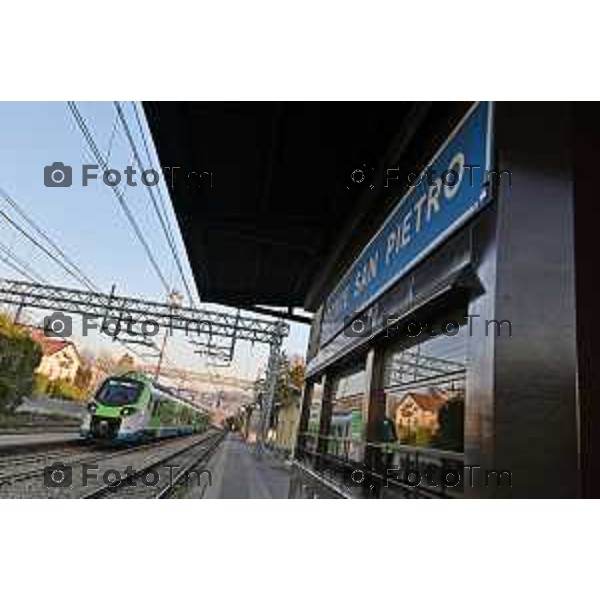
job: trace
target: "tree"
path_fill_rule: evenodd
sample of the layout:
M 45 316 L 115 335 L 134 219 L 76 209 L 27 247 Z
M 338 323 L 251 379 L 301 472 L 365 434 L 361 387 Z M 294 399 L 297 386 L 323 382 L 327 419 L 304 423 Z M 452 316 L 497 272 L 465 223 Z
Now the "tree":
M 302 358 L 295 356 L 290 359 L 285 353 L 280 356 L 278 374 L 275 390 L 275 407 L 289 406 L 299 400 L 301 394 L 305 373 L 305 364 Z M 257 379 L 254 384 L 254 391 L 255 397 L 261 406 L 263 405 L 266 388 L 266 382 L 264 377 Z M 278 417 L 278 410 L 274 409 L 271 414 L 271 427 L 276 424 Z
M 433 439 L 433 445 L 438 448 L 451 451 L 459 452 L 463 452 L 464 446 L 464 395 L 460 394 L 451 399 L 441 408 L 438 416 L 439 428 Z
M 50 384 L 50 380 L 47 376 L 37 372 L 34 376 L 34 382 L 32 392 L 33 397 L 40 397 L 46 395 Z
M 74 383 L 75 386 L 86 393 L 91 392 L 94 381 L 94 366 L 95 360 L 93 354 L 86 350 L 80 351 L 80 365 L 75 376 Z
M 79 388 L 67 380 L 62 380 L 58 379 L 49 382 L 47 389 L 47 394 L 51 397 L 80 402 L 84 400 L 87 396 L 87 392 Z
M 103 372 L 106 376 L 113 374 L 116 370 L 116 362 L 110 354 L 106 352 L 102 352 L 98 357 L 96 361 L 96 365 L 99 370 Z
M 290 359 L 285 353 L 282 353 L 279 362 L 278 376 L 275 391 L 275 395 L 276 401 L 285 403 L 300 396 L 305 376 L 305 364 L 302 358 L 295 356 Z M 258 377 L 254 383 L 254 392 L 256 397 L 262 397 L 265 391 L 266 382 L 264 377 Z
M 296 399 L 300 396 L 305 376 L 305 366 L 304 362 L 301 358 L 297 357 L 288 358 L 284 352 L 280 361 L 280 365 L 276 389 L 276 398 L 284 404 Z
M 295 356 L 291 358 L 289 369 L 289 380 L 291 384 L 297 389 L 302 389 L 304 382 L 306 371 L 306 366 L 304 361 L 300 356 Z
M 42 356 L 42 351 L 39 345 L 31 339 L 27 330 L 13 323 L 7 315 L 0 313 L 0 411 L 5 411 L 13 409 L 20 403 L 23 397 L 31 393 L 34 383 L 34 372 L 40 363 Z
M 75 386 L 84 391 L 88 391 L 90 390 L 93 377 L 93 373 L 92 366 L 85 364 L 80 365 L 77 371 L 74 382 Z
M 116 365 L 115 369 L 116 373 L 121 374 L 131 371 L 135 370 L 135 362 L 132 356 L 127 353 L 124 353 L 119 360 Z

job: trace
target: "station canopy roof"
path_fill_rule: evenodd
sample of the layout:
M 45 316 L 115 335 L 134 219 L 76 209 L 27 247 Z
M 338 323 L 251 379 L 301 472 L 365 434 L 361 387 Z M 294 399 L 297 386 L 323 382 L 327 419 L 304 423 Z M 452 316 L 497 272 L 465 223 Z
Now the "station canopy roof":
M 349 258 L 349 252 L 339 252 L 341 239 L 357 241 L 376 222 L 370 223 L 372 210 L 364 212 L 364 207 L 375 205 L 369 189 L 373 174 L 380 170 L 390 148 L 399 147 L 425 115 L 431 116 L 432 107 L 426 103 L 386 102 L 144 102 L 144 108 L 171 195 L 198 289 L 203 300 L 238 306 L 302 307 L 315 311 L 322 293 L 332 281 L 333 274 Z M 361 171 L 367 175 L 361 183 Z

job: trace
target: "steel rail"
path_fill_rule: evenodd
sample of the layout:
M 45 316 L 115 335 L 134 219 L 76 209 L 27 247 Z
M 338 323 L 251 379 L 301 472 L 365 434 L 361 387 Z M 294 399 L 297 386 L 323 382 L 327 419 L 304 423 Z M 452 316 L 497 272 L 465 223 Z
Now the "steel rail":
M 86 453 L 73 460 L 63 463 L 65 467 L 70 467 L 78 465 L 93 458 L 99 458 L 103 460 L 126 455 L 146 449 L 150 447 L 162 447 L 177 440 L 181 440 L 181 437 L 168 438 L 159 442 L 155 440 L 106 453 L 97 450 Z M 36 477 L 43 474 L 47 465 L 43 466 L 45 467 L 33 469 L 26 471 L 18 471 L 12 474 L 7 474 L 0 477 L 0 487 Z
M 184 479 L 187 481 L 187 477 L 190 472 L 195 469 L 201 464 L 207 462 L 207 461 L 218 447 L 224 438 L 224 434 L 220 436 L 215 436 L 214 441 L 206 450 L 203 454 L 184 468 L 182 470 L 172 481 L 155 496 L 155 499 L 163 499 L 171 497 Z
M 171 460 L 191 451 L 199 446 L 215 439 L 222 440 L 224 435 L 221 431 L 212 436 L 208 436 L 190 445 L 180 449 L 145 466 L 133 472 L 122 478 L 116 483 L 104 485 L 80 497 L 82 499 L 99 499 L 116 494 L 120 488 L 131 483 L 137 479 L 138 480 L 147 473 L 163 466 Z
M 73 445 L 71 449 L 73 451 L 68 451 L 68 445 L 66 445 L 63 451 L 56 449 L 47 453 L 41 450 L 35 452 L 31 452 L 3 457 L 0 460 L 0 471 L 8 467 L 12 467 L 37 462 L 41 460 L 58 460 L 76 455 L 77 448 L 82 448 L 82 445 Z

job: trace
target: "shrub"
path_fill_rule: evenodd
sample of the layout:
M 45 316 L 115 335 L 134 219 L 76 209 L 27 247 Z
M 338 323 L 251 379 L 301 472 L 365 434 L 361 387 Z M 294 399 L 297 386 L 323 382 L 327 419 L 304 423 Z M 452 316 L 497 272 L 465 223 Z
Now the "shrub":
M 434 442 L 435 446 L 441 449 L 458 452 L 463 452 L 464 448 L 464 396 L 458 396 L 446 403 L 440 411 L 439 416 L 439 429 L 434 438 Z
M 62 380 L 55 380 L 50 382 L 47 387 L 47 394 L 51 397 L 80 402 L 84 400 L 87 396 L 87 392 L 79 388 L 68 381 Z
M 15 408 L 21 401 L 23 397 L 30 394 L 34 384 L 34 372 L 41 360 L 42 354 L 40 346 L 31 339 L 27 331 L 21 327 L 12 323 L 9 317 L 0 313 L 0 411 L 5 411 Z
M 39 373 L 34 374 L 34 381 L 32 393 L 35 396 L 44 396 L 47 392 L 50 385 L 50 381 L 47 376 Z

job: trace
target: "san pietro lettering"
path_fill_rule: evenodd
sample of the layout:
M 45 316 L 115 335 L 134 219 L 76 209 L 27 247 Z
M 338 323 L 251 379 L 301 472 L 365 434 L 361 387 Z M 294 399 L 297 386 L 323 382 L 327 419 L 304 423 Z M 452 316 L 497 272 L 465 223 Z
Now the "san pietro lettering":
M 364 310 L 419 261 L 429 253 L 457 228 L 490 200 L 489 186 L 487 180 L 490 166 L 489 143 L 489 103 L 479 103 L 473 107 L 427 166 L 418 177 L 411 177 L 411 184 L 378 232 L 367 245 L 353 265 L 342 278 L 326 302 L 322 327 L 322 344 L 343 329 L 345 319 Z
M 397 253 L 403 250 L 421 231 L 440 211 L 440 203 L 450 201 L 457 193 L 463 180 L 464 166 L 464 155 L 460 151 L 453 159 L 452 166 L 459 170 L 448 169 L 456 175 L 452 180 L 452 184 L 444 183 L 443 178 L 439 176 L 429 188 L 398 220 L 387 238 L 385 261 L 389 263 Z

